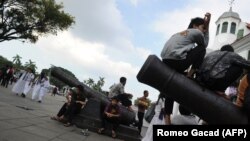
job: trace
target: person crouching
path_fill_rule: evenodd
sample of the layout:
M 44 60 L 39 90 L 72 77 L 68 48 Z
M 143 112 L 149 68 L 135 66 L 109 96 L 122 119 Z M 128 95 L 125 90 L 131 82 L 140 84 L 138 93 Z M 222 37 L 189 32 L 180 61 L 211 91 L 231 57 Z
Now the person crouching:
M 110 103 L 107 105 L 103 114 L 102 121 L 102 129 L 101 127 L 98 131 L 99 134 L 102 134 L 105 129 L 106 125 L 106 122 L 109 122 L 112 126 L 112 137 L 115 138 L 116 138 L 116 129 L 117 129 L 119 125 L 120 115 L 120 107 L 118 103 L 119 103 L 118 96 L 117 98 L 116 96 L 111 98 L 111 103 Z

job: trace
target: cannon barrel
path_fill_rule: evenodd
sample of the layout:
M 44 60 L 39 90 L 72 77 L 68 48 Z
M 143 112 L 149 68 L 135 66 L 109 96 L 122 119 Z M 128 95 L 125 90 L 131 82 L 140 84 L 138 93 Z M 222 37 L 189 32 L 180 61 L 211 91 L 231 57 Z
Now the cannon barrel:
M 76 79 L 72 77 L 69 76 L 59 68 L 55 67 L 51 68 L 51 75 L 56 78 L 65 83 L 71 87 L 74 87 L 80 84 L 81 85 L 84 87 L 85 93 L 83 94 L 85 94 L 87 98 L 93 98 L 97 99 L 101 101 L 102 105 L 106 106 L 109 102 L 108 97 L 105 95 L 90 88 L 84 84 L 80 82 Z M 121 106 L 121 116 L 120 120 L 121 124 L 129 124 L 133 122 L 135 118 L 135 113 L 128 110 L 123 106 Z M 97 106 L 96 108 L 98 108 Z
M 137 76 L 138 81 L 151 86 L 164 93 L 169 96 L 182 105 L 186 107 L 193 113 L 197 115 L 201 118 L 206 121 L 210 124 L 248 124 L 247 116 L 242 112 L 240 108 L 236 106 L 231 102 L 209 90 L 199 85 L 194 81 L 179 73 L 178 73 L 166 65 L 158 58 L 154 55 L 150 55 L 142 67 Z

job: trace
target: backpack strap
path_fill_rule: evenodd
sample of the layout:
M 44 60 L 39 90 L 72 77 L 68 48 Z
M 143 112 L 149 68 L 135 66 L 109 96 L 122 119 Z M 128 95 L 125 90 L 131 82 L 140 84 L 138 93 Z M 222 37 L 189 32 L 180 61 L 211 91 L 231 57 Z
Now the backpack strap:
M 228 51 L 225 53 L 220 57 L 218 59 L 210 68 L 208 74 L 210 75 L 211 72 L 213 68 L 217 65 L 220 60 L 226 56 L 229 52 Z

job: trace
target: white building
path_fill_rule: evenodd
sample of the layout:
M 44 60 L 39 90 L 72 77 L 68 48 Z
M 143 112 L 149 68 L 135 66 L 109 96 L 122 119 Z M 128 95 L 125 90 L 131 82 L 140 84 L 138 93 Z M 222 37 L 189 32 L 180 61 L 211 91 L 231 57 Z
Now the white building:
M 233 43 L 232 42 L 232 46 L 234 47 L 236 53 L 237 53 L 244 58 L 248 60 L 250 60 L 250 33 L 247 34 L 247 35 L 237 40 Z M 248 29 L 249 31 L 250 29 L 250 24 L 247 25 Z
M 221 48 L 223 45 L 230 44 L 234 43 L 236 40 L 239 40 L 250 33 L 250 30 L 248 26 L 250 25 L 245 22 L 242 22 L 242 21 L 238 13 L 232 11 L 232 7 L 230 7 L 230 10 L 226 12 L 225 12 L 217 19 L 216 24 L 217 29 L 216 30 L 215 41 L 214 39 L 213 49 L 217 50 Z M 239 51 L 238 53 L 240 53 Z

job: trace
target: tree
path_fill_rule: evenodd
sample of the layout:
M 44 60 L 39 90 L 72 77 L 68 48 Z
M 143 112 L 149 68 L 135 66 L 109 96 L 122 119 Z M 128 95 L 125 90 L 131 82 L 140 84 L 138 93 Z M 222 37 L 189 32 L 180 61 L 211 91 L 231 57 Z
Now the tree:
M 34 63 L 36 62 L 34 62 L 29 59 L 29 61 L 25 63 L 24 67 L 28 67 L 32 69 L 33 71 L 34 69 L 34 73 L 37 68 L 36 64 Z
M 105 82 L 104 78 L 105 79 L 104 77 L 99 77 L 99 79 L 95 84 L 95 81 L 91 78 L 88 79 L 83 81 L 83 83 L 90 87 L 91 88 L 97 91 L 102 92 L 103 92 L 102 87 L 104 86 Z
M 16 68 L 21 68 L 22 64 L 21 61 L 22 57 L 17 54 L 17 55 L 13 57 L 13 61 L 12 61 Z
M 99 81 L 98 79 L 97 83 L 94 84 L 92 88 L 97 91 L 102 92 L 102 87 L 104 86 L 105 80 L 104 82 L 104 77 L 99 77 Z
M 84 80 L 84 82 L 87 86 L 92 87 L 93 87 L 94 83 L 95 83 L 93 79 L 91 78 L 87 79 L 89 80 Z
M 63 7 L 62 3 L 60 4 L 56 4 L 55 0 L 0 0 L 0 42 L 19 39 L 23 41 L 28 40 L 32 43 L 35 43 L 38 39 L 39 36 L 47 34 L 57 34 L 58 31 L 62 31 L 68 29 L 74 22 L 74 17 L 63 11 Z
M 6 58 L 2 56 L 0 56 L 0 70 L 3 66 L 4 67 L 7 65 L 12 65 L 12 62 L 10 61 Z

